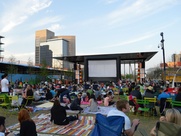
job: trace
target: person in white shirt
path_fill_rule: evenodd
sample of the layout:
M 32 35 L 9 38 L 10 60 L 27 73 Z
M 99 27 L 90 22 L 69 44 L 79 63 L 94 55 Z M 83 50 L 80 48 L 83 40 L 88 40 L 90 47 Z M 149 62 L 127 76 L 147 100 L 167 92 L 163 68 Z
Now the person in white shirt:
M 109 111 L 107 116 L 109 117 L 110 116 L 123 116 L 125 118 L 125 122 L 124 131 L 125 129 L 124 133 L 128 136 L 133 136 L 136 129 L 139 124 L 139 119 L 134 119 L 132 122 L 132 124 L 129 118 L 126 114 L 126 113 L 130 111 L 129 104 L 127 100 L 120 100 L 116 102 L 116 108 L 118 109 L 112 110 Z
M 4 93 L 9 93 L 9 82 L 7 78 L 9 76 L 6 74 L 4 74 L 3 79 L 1 81 L 1 92 Z

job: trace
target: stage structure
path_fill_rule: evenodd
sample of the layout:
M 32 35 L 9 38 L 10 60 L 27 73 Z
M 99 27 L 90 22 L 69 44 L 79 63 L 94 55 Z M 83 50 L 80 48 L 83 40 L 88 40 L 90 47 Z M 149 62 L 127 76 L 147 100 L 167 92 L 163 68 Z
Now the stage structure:
M 84 67 L 83 75 L 84 75 L 83 79 L 79 80 L 78 78 L 79 82 L 77 83 L 80 83 L 84 81 L 103 82 L 114 81 L 114 82 L 119 80 L 120 78 L 121 80 L 121 64 L 138 64 L 137 73 L 137 80 L 143 80 L 145 76 L 145 62 L 150 60 L 157 52 L 135 52 L 137 53 L 133 53 L 113 54 L 107 54 L 91 55 L 73 56 L 53 57 L 55 59 L 67 61 L 73 63 L 74 63 L 74 70 L 76 71 L 78 70 L 82 72 L 82 69 L 80 65 L 83 65 Z

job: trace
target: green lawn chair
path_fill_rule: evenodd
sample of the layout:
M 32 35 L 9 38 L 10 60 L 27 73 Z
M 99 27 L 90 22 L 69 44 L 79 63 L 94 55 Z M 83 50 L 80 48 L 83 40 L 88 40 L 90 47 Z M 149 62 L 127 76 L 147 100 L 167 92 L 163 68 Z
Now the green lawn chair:
M 124 95 L 120 95 L 120 99 L 123 100 L 128 100 L 128 96 Z
M 136 103 L 139 104 L 140 107 L 138 109 L 139 112 L 144 112 L 144 116 L 146 116 L 146 113 L 148 113 L 150 109 L 148 106 L 149 106 L 149 101 L 148 100 L 136 99 Z
M 172 108 L 174 108 L 180 111 L 181 114 L 181 101 L 173 101 L 171 102 Z
M 2 94 L 0 95 L 0 99 L 2 102 L 1 104 L 0 102 L 0 106 L 3 107 L 8 108 L 6 107 L 10 106 L 11 102 L 10 104 L 9 98 L 7 94 Z

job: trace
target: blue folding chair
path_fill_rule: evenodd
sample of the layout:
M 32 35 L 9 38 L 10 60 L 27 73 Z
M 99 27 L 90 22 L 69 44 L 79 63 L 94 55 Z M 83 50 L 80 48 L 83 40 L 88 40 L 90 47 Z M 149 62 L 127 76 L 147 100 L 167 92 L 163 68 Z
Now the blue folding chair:
M 91 133 L 90 135 L 93 136 L 124 136 L 124 129 L 125 121 L 124 117 L 120 116 L 113 116 L 107 117 L 99 113 L 97 114 L 96 115 L 96 119 L 94 128 Z

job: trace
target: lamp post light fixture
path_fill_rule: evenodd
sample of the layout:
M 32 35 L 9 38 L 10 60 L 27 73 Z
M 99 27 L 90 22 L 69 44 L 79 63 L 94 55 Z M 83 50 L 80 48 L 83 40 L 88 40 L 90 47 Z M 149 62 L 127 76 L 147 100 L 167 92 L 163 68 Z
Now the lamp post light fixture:
M 162 38 L 160 42 L 161 42 L 161 48 L 163 51 L 163 65 L 164 69 L 163 67 L 164 73 L 164 78 L 163 78 L 165 82 L 166 80 L 166 72 L 165 59 L 165 55 L 164 42 L 164 36 L 163 38 L 164 33 L 162 32 L 161 31 L 160 35 Z

